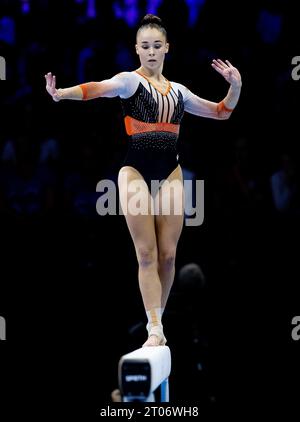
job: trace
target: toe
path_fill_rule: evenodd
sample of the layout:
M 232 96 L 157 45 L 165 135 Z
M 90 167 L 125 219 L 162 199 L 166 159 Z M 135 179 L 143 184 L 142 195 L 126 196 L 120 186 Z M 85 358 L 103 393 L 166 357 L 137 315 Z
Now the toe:
M 155 335 L 150 335 L 147 340 L 143 345 L 143 347 L 148 347 L 159 346 L 160 344 L 159 338 Z

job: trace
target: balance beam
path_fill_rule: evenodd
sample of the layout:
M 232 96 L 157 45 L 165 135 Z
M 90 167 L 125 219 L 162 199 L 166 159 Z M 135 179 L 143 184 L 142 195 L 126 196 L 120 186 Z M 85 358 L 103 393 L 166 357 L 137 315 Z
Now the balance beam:
M 154 401 L 154 392 L 160 385 L 161 402 L 169 402 L 169 389 L 168 380 L 171 370 L 171 354 L 168 346 L 155 346 L 153 347 L 142 347 L 122 356 L 119 362 L 118 374 L 119 382 L 119 386 L 124 402 L 133 402 L 131 401 L 147 402 Z

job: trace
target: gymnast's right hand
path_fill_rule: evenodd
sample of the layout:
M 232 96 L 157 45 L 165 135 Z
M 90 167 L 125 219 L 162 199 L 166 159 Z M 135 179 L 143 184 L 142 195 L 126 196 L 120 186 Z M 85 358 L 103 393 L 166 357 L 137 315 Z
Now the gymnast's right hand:
M 60 101 L 61 97 L 59 94 L 58 90 L 56 88 L 56 78 L 54 74 L 53 76 L 51 72 L 49 72 L 45 75 L 46 83 L 46 88 L 47 92 L 51 95 L 53 100 L 57 102 Z

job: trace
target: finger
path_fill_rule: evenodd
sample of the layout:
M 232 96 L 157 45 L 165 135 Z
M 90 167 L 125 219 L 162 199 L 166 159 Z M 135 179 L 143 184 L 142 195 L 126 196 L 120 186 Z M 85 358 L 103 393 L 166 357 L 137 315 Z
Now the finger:
M 224 68 L 218 61 L 214 59 L 212 63 L 212 64 L 214 68 L 215 69 L 217 70 L 218 69 L 222 71 L 224 70 Z
M 50 72 L 49 72 L 45 75 L 46 79 L 47 86 L 50 86 L 51 74 Z
M 225 68 L 226 68 L 229 66 L 225 63 L 220 59 L 218 59 L 218 62 Z
M 231 67 L 233 67 L 233 65 L 228 61 L 230 60 L 225 60 L 227 64 Z
M 213 63 L 211 64 L 212 66 L 218 73 L 223 74 L 224 70 L 222 66 L 221 68 L 218 64 Z
M 213 64 L 214 62 L 215 66 L 220 67 L 218 68 L 223 69 L 223 66 L 220 64 L 218 60 L 220 59 L 215 60 L 217 59 L 213 59 Z
M 54 74 L 51 78 L 51 88 L 52 90 L 55 89 L 55 78 Z

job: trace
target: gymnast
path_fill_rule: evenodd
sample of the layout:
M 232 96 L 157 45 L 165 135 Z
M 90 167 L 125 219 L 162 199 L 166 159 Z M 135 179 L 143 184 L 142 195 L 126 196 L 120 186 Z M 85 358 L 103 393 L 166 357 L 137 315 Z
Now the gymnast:
M 56 102 L 66 99 L 75 100 L 88 100 L 100 97 L 120 97 L 128 141 L 128 151 L 118 176 L 118 183 L 121 205 L 135 249 L 138 263 L 138 281 L 148 322 L 146 326 L 148 337 L 142 346 L 152 346 L 165 345 L 166 341 L 163 330 L 162 317 L 175 276 L 175 261 L 177 245 L 183 227 L 184 215 L 184 199 L 183 178 L 177 150 L 177 142 L 181 120 L 185 111 L 194 115 L 221 120 L 227 120 L 236 106 L 240 95 L 242 82 L 240 72 L 227 60 L 213 60 L 211 65 L 230 85 L 228 92 L 224 99 L 217 103 L 206 100 L 194 94 L 186 87 L 179 83 L 167 80 L 163 73 L 164 59 L 169 50 L 169 46 L 166 29 L 161 19 L 154 15 L 148 14 L 143 18 L 137 31 L 135 48 L 140 61 L 140 67 L 136 70 L 118 73 L 110 79 L 94 82 L 89 82 L 63 89 L 56 89 L 56 77 L 49 72 L 45 75 L 47 91 Z M 143 197 L 147 199 L 149 212 L 138 214 L 130 211 L 129 203 L 134 193 L 129 185 L 137 181 Z M 161 212 L 164 201 L 170 203 L 169 213 Z M 175 182 L 177 189 L 164 189 L 165 184 Z M 159 181 L 159 188 L 153 189 L 153 181 Z M 153 213 L 153 203 L 155 203 L 158 208 L 158 212 Z M 178 203 L 181 209 L 180 213 L 174 211 Z

